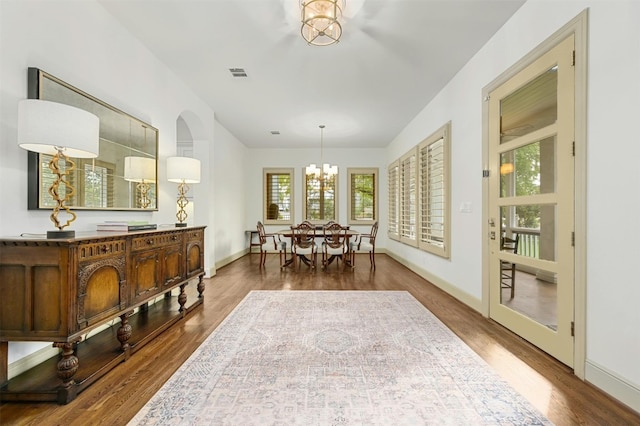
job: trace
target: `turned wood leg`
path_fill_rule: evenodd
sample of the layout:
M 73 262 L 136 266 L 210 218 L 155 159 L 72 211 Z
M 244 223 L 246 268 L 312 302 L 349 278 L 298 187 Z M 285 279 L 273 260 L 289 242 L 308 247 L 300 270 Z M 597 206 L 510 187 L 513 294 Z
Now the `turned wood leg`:
M 62 351 L 62 356 L 57 365 L 57 374 L 62 382 L 62 387 L 69 388 L 75 383 L 73 377 L 77 371 L 79 366 L 79 360 L 74 354 L 73 346 L 75 342 L 54 342 L 52 347 L 59 347 Z
M 120 316 L 121 324 L 117 331 L 117 338 L 121 345 L 121 349 L 127 353 L 129 348 L 130 348 L 129 339 L 132 333 L 132 328 L 128 320 L 129 316 L 133 313 L 130 311 L 125 313 Z
M 198 297 L 198 298 L 202 298 L 203 297 L 203 293 L 205 289 L 205 285 L 203 280 L 204 276 L 205 275 L 201 275 L 200 274 L 199 279 L 197 286 L 197 290 L 199 294 Z
M 62 381 L 62 385 L 57 388 L 57 402 L 60 404 L 66 404 L 76 398 L 77 392 L 76 384 L 73 377 L 79 368 L 79 361 L 74 352 L 74 346 L 77 341 L 72 342 L 54 342 L 52 346 L 62 349 L 62 356 L 57 365 L 57 372 L 58 378 Z
M 179 312 L 183 312 L 185 308 L 184 307 L 187 301 L 187 295 L 185 291 L 185 288 L 186 284 L 182 284 L 179 288 L 180 288 L 180 292 L 178 298 L 179 306 L 180 304 Z

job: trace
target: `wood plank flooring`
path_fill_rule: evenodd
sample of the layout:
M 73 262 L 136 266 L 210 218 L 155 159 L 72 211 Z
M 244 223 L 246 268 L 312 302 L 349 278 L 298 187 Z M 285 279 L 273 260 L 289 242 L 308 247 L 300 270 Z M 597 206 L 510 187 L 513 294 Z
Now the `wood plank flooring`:
M 219 270 L 214 278 L 206 280 L 205 303 L 179 324 L 168 330 L 78 396 L 76 400 L 64 406 L 48 403 L 5 403 L 0 406 L 0 425 L 125 425 L 134 415 L 242 299 L 250 290 L 406 290 L 436 315 L 516 389 L 557 425 L 640 425 L 640 415 L 618 403 L 594 387 L 578 379 L 571 370 L 496 323 L 483 317 L 385 255 L 376 255 L 377 270 L 371 271 L 367 255 L 358 255 L 355 269 L 342 271 L 332 264 L 326 272 L 320 269 L 313 273 L 304 265 L 298 270 L 280 271 L 277 255 L 268 255 L 266 268 L 258 268 L 258 255 L 245 256 Z

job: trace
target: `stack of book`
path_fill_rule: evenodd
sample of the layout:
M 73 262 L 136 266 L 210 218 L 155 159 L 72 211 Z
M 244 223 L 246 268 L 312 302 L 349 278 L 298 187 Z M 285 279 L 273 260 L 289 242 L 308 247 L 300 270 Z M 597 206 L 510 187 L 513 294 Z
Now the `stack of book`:
M 126 232 L 133 231 L 150 230 L 157 229 L 157 224 L 151 224 L 145 221 L 106 221 L 103 223 L 97 224 L 97 231 L 113 231 Z

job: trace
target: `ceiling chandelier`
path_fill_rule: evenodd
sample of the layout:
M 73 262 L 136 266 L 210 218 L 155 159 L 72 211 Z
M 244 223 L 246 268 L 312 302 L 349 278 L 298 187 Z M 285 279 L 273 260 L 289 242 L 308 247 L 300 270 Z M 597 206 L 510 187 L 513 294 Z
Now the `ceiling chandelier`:
M 345 5 L 345 0 L 300 0 L 302 19 L 302 23 L 301 32 L 303 37 L 309 45 L 324 46 L 333 44 L 338 42 L 342 34 L 342 29 L 339 21 L 342 17 L 342 12 Z
M 321 131 L 320 148 L 320 163 L 321 167 L 318 167 L 313 163 L 306 167 L 306 174 L 315 176 L 317 178 L 322 179 L 326 179 L 338 173 L 338 167 L 335 165 L 332 166 L 328 163 L 323 163 L 323 131 L 326 125 L 318 125 Z

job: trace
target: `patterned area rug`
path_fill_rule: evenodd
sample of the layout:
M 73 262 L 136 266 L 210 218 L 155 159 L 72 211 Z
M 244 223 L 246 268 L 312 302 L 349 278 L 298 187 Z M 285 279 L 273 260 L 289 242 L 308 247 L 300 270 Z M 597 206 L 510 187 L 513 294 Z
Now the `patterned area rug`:
M 337 291 L 252 291 L 178 370 L 131 421 L 130 425 L 487 425 L 548 425 L 552 424 L 505 382 L 476 354 L 430 312 L 407 292 Z

